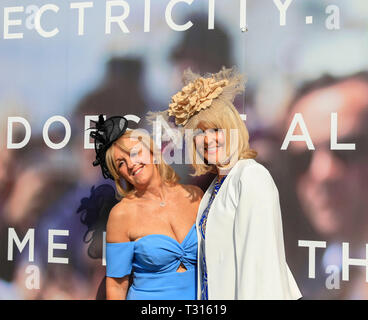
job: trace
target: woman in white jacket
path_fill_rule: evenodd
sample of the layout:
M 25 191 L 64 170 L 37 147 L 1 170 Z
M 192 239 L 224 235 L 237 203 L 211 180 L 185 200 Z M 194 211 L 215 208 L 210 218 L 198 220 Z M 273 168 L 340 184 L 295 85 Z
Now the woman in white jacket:
M 174 116 L 176 124 L 184 129 L 192 129 L 192 133 L 187 141 L 193 156 L 194 175 L 201 175 L 211 172 L 218 174 L 206 192 L 200 204 L 196 221 L 198 238 L 198 299 L 300 299 L 301 294 L 286 262 L 278 191 L 271 176 L 266 168 L 254 160 L 257 153 L 249 147 L 249 132 L 233 104 L 235 96 L 244 91 L 244 78 L 232 69 L 223 69 L 218 73 L 201 76 L 188 70 L 184 73 L 184 88 L 173 97 L 168 110 L 168 116 Z

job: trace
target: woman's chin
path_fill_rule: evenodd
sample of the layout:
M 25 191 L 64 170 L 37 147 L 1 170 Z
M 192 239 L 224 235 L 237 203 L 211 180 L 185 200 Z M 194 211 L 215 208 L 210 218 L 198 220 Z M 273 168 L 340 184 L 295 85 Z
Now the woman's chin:
M 135 177 L 134 180 L 134 185 L 137 186 L 137 187 L 146 185 L 149 181 L 150 179 L 146 176 L 143 175 L 139 177 Z
M 134 182 L 133 184 L 137 187 L 145 186 L 146 185 L 152 180 L 153 176 L 154 175 L 150 174 L 149 169 L 148 171 L 146 167 L 144 169 L 135 176 L 133 178 Z
M 216 154 L 210 155 L 212 154 L 209 154 L 205 156 L 205 157 L 208 163 L 212 165 L 220 165 L 224 163 L 226 158 L 220 155 Z

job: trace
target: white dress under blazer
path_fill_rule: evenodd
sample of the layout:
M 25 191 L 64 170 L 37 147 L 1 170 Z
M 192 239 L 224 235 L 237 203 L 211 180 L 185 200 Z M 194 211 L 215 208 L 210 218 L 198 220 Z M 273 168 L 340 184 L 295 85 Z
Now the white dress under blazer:
M 302 296 L 291 272 L 286 262 L 278 190 L 268 170 L 253 159 L 245 159 L 237 162 L 228 174 L 212 203 L 208 215 L 206 227 L 205 254 L 208 279 L 208 299 L 212 300 L 257 299 L 298 299 Z M 196 221 L 198 241 L 198 299 L 201 299 L 201 270 L 200 262 L 202 261 L 201 238 L 198 225 L 202 214 L 208 203 L 216 178 L 215 178 L 203 197 L 199 207 Z

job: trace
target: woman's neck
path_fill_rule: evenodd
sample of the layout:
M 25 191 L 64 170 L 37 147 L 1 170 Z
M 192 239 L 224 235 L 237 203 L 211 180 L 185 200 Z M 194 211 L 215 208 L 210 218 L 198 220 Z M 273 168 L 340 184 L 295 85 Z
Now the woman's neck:
M 225 176 L 227 175 L 223 174 L 222 170 L 220 174 L 220 172 L 218 169 L 217 174 L 217 180 L 219 181 Z
M 162 179 L 157 170 L 155 170 L 154 177 L 150 180 L 148 184 L 140 189 L 137 189 L 136 197 L 142 197 L 154 200 L 164 201 L 166 198 L 168 187 L 164 181 Z
M 218 181 L 221 181 L 222 178 L 228 175 L 232 168 L 233 167 L 228 168 L 224 168 L 216 166 L 217 175 L 218 179 Z

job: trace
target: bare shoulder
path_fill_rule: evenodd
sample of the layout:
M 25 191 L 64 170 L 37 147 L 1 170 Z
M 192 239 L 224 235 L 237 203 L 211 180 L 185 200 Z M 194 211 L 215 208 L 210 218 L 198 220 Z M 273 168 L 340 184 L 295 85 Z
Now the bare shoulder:
M 203 193 L 202 189 L 197 186 L 193 185 L 180 185 L 185 195 L 192 198 L 192 199 L 196 201 L 200 201 L 203 196 L 204 193 Z
M 130 213 L 131 211 L 129 210 L 131 206 L 128 202 L 123 199 L 112 208 L 109 215 L 109 221 L 116 222 L 123 220 L 126 220 L 130 218 Z
M 112 208 L 110 212 L 107 224 L 106 233 L 106 242 L 125 242 L 129 241 L 129 231 L 133 225 L 134 217 L 137 211 L 137 208 L 133 201 L 127 199 L 123 199 Z

